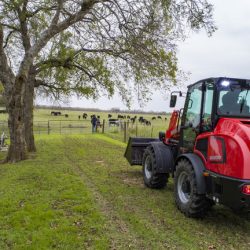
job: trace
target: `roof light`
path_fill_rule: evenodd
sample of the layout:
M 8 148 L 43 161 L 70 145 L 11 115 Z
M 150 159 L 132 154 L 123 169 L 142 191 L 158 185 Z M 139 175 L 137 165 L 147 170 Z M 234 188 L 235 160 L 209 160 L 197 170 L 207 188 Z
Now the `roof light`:
M 230 82 L 227 80 L 223 80 L 221 83 L 222 86 L 226 87 L 230 85 Z
M 250 185 L 245 185 L 243 186 L 242 187 L 242 193 L 247 194 L 245 195 L 250 195 Z

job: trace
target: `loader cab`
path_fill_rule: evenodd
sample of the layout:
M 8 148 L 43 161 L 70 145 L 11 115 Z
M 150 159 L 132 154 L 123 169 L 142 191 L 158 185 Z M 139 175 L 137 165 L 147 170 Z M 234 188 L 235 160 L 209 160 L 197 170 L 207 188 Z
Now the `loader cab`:
M 180 137 L 179 146 L 181 153 L 188 152 L 192 152 L 195 142 L 196 138 L 199 134 L 212 131 L 214 124 L 215 116 L 214 116 L 216 93 L 215 83 L 213 79 L 209 79 L 207 80 L 201 81 L 189 86 L 184 107 L 183 114 L 181 118 Z
M 228 118 L 245 119 L 250 119 L 250 80 L 230 78 L 210 78 L 198 82 L 192 85 L 188 86 L 188 90 L 181 120 L 180 135 L 179 145 L 182 152 L 192 152 L 196 138 L 199 134 L 213 131 L 219 119 L 224 117 Z

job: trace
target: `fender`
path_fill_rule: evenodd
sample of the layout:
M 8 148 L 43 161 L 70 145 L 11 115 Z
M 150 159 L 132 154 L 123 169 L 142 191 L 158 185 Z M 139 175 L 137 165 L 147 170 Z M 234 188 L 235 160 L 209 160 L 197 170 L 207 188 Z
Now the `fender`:
M 174 160 L 172 151 L 170 147 L 162 142 L 152 142 L 149 144 L 151 144 L 154 150 L 156 161 L 156 165 L 157 167 L 156 172 L 159 173 L 169 173 L 173 172 L 174 168 Z
M 204 175 L 203 177 L 203 173 L 206 169 L 203 162 L 199 156 L 193 153 L 186 153 L 188 154 L 183 154 L 179 156 L 177 158 L 175 166 L 176 166 L 179 160 L 184 158 L 188 160 L 192 165 L 195 173 L 197 184 L 198 194 L 205 194 L 206 192 L 206 181 Z

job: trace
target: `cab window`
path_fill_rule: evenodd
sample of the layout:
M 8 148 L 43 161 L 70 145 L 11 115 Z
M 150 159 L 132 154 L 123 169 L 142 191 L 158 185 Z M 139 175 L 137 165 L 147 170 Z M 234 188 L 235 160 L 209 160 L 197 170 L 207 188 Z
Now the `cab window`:
M 206 86 L 205 90 L 204 99 L 204 105 L 202 117 L 202 122 L 201 127 L 202 125 L 202 130 L 203 132 L 207 131 L 211 131 L 212 127 L 212 112 L 213 102 L 214 90 L 214 86 L 212 83 L 208 83 Z

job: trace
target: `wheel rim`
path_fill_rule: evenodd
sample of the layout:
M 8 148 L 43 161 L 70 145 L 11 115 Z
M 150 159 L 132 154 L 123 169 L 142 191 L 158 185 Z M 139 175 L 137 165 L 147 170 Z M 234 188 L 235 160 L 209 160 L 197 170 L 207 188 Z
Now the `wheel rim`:
M 149 179 L 152 177 L 152 164 L 150 155 L 149 154 L 146 158 L 145 163 L 145 165 L 144 169 L 146 178 Z
M 184 172 L 182 172 L 179 176 L 177 184 L 177 187 L 178 195 L 182 203 L 187 203 L 190 199 L 191 187 L 190 182 L 188 178 L 188 175 Z

